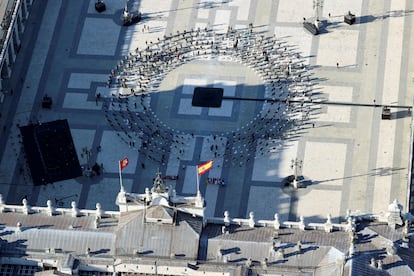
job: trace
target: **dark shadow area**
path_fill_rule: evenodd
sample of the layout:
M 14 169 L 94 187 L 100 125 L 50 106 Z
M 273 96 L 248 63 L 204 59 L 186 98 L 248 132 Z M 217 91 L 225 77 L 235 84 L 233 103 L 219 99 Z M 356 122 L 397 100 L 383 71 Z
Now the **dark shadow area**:
M 359 234 L 357 238 L 358 245 L 359 244 L 371 243 L 372 239 L 376 238 L 377 236 L 378 238 L 378 234 L 376 233 L 374 234 Z
M 318 246 L 305 246 L 307 247 L 302 247 L 300 251 L 297 250 L 297 249 L 292 252 L 288 253 L 285 253 L 284 256 L 285 258 L 289 258 L 294 256 L 298 256 L 306 254 L 308 252 L 317 250 L 320 247 Z M 285 248 L 289 248 L 296 247 L 296 245 L 294 244 L 290 246 Z
M 411 111 L 412 110 L 398 110 L 400 111 L 392 112 L 391 115 L 391 120 L 392 118 L 399 119 L 410 117 L 412 116 Z
M 378 176 L 387 176 L 395 174 L 398 171 L 406 169 L 404 168 L 391 168 L 387 167 L 389 168 L 382 168 L 372 169 L 371 172 L 364 174 L 350 176 L 346 176 L 342 178 L 329 179 L 316 181 L 312 181 L 312 184 L 320 184 L 324 182 L 326 182 L 338 180 L 361 177 L 369 176 L 373 177 Z
M 102 249 L 98 250 L 90 252 L 91 254 L 95 255 L 108 253 L 110 250 L 111 249 Z
M 370 23 L 378 19 L 376 18 L 378 17 L 376 17 L 372 15 L 363 15 L 365 16 L 361 16 L 357 17 L 356 22 L 356 24 L 361 24 Z
M 355 24 L 364 24 L 373 22 L 377 20 L 384 20 L 393 17 L 402 17 L 410 15 L 414 12 L 413 10 L 392 10 L 394 11 L 389 11 L 382 15 L 367 15 L 357 16 L 356 19 Z
M 236 254 L 240 254 L 240 248 L 238 247 L 232 247 L 234 248 L 225 249 L 221 249 L 220 251 L 222 255 L 225 255 L 233 253 Z
M 196 87 L 194 89 L 192 101 L 192 106 L 203 107 L 213 108 L 217 108 L 221 107 L 222 103 L 223 95 L 223 88 L 216 88 Z
M 8 242 L 8 241 L 4 239 L 0 239 L 0 246 L 2 250 L 1 251 L 2 255 L 5 255 L 9 257 L 14 257 L 19 258 L 27 256 L 26 252 L 27 248 L 26 244 L 27 240 L 23 239 L 15 240 L 17 241 Z
M 82 175 L 82 171 L 79 162 L 67 120 L 58 120 L 50 122 L 35 124 L 20 127 L 20 131 L 32 178 L 35 185 L 41 185 L 78 177 Z
M 247 261 L 247 258 L 243 257 L 241 258 L 229 260 L 227 261 L 230 263 L 235 263 Z
M 26 227 L 22 227 L 22 231 L 21 229 L 22 232 L 34 229 L 45 229 L 53 227 L 55 225 L 35 225 L 37 226 Z
M 154 251 L 152 250 L 146 250 L 138 253 L 140 254 L 138 255 L 149 255 L 154 253 Z

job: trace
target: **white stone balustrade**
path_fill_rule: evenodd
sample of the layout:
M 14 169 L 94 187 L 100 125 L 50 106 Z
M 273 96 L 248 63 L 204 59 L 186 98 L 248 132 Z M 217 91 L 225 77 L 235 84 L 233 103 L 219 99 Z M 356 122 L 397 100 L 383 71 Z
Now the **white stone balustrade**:
M 22 205 L 17 205 L 5 204 L 3 200 L 1 193 L 0 195 L 0 213 L 5 213 L 10 212 L 23 214 L 27 215 L 36 214 L 44 214 L 50 216 L 71 216 L 75 212 L 77 217 L 92 216 L 99 216 L 102 218 L 118 218 L 121 214 L 117 211 L 104 211 L 99 203 L 96 204 L 97 208 L 96 210 L 80 209 L 76 208 L 76 203 L 70 208 L 55 208 L 53 205 L 51 200 L 46 201 L 47 207 L 30 206 L 26 199 L 22 200 Z

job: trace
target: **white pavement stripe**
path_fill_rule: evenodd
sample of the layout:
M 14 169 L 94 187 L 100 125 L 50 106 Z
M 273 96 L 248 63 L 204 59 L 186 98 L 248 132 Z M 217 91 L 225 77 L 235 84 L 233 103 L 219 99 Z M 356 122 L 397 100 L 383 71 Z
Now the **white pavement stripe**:
M 71 73 L 68 84 L 68 88 L 79 89 L 90 89 L 91 87 L 91 83 L 94 82 L 101 82 L 106 83 L 108 79 L 109 73 L 108 71 L 108 74 L 101 74 L 81 73 Z
M 187 166 L 186 168 L 184 181 L 181 194 L 193 194 L 195 195 L 197 191 L 197 171 L 196 166 Z
M 32 55 L 34 58 L 30 64 L 26 75 L 29 76 L 24 83 L 21 96 L 16 110 L 31 112 L 37 94 L 35 90 L 38 88 L 49 49 L 51 40 L 43 38 L 47 38 L 52 37 L 55 27 L 62 1 L 48 1 L 45 12 L 49 16 L 44 17 L 39 32 Z M 18 129 L 14 127 L 16 123 L 26 122 L 27 120 L 28 113 L 20 112 L 15 115 L 4 155 L 8 158 L 3 158 L 0 165 L 0 172 L 10 172 L 6 174 L 0 174 L 0 183 L 5 184 L 12 184 L 13 178 L 13 173 L 9 173 L 16 168 L 17 158 L 10 158 L 15 156 L 15 152 L 12 150 L 17 147 L 12 143 L 17 143 L 14 137 L 17 137 Z M 3 198 L 7 198 L 7 195 L 3 194 Z M 27 88 L 29 83 L 31 88 Z M 6 189 L 4 186 L 3 191 Z
M 393 168 L 395 136 L 397 120 L 380 121 L 376 168 L 378 174 L 375 180 L 375 184 L 373 206 L 373 212 L 384 211 L 386 207 L 390 204 L 390 197 L 392 185 L 392 174 L 390 170 Z M 394 17 L 389 17 L 389 24 L 387 46 L 384 75 L 382 104 L 387 104 L 396 103 L 398 100 L 400 77 L 401 59 L 402 55 L 403 39 L 402 32 L 404 29 L 404 17 Z M 390 10 L 392 11 L 405 10 L 405 0 L 392 0 Z M 379 173 L 382 171 L 389 172 L 384 174 Z
M 204 196 L 206 202 L 205 217 L 214 217 L 214 216 L 219 189 L 221 189 L 220 185 L 207 185 L 206 189 L 206 192 Z M 200 187 L 202 185 L 206 185 L 205 183 L 200 183 Z

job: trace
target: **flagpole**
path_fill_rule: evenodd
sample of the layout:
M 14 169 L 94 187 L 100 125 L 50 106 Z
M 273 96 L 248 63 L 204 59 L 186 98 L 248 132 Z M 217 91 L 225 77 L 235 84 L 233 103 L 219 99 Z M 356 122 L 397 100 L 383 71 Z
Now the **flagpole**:
M 124 190 L 122 180 L 122 174 L 121 165 L 121 161 L 118 161 L 119 175 L 120 185 L 121 191 Z
M 199 191 L 199 177 L 198 168 L 196 165 L 196 169 L 197 181 L 197 196 L 198 196 L 200 192 Z

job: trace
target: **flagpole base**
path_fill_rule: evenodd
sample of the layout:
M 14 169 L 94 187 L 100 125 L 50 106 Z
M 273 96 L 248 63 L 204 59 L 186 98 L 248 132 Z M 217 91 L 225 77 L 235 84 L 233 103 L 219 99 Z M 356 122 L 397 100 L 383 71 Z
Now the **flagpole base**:
M 94 175 L 94 171 L 90 168 L 85 168 L 83 172 L 83 175 L 86 177 L 93 177 Z

